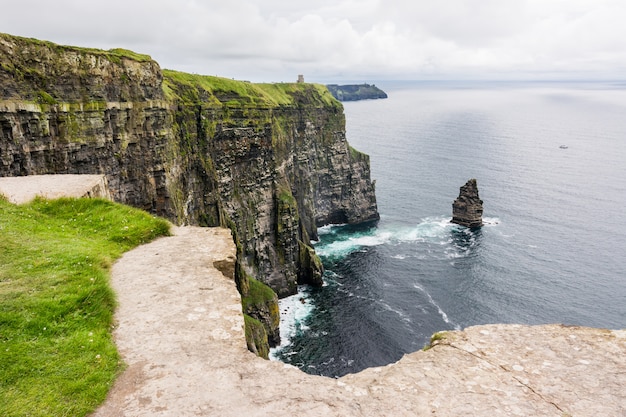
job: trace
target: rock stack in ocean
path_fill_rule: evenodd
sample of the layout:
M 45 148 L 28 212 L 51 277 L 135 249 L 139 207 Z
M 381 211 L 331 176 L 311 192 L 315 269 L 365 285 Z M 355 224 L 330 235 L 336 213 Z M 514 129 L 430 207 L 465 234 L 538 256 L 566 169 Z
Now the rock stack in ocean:
M 452 222 L 460 225 L 472 228 L 480 227 L 483 225 L 482 218 L 483 208 L 482 204 L 483 202 L 479 197 L 476 179 L 470 179 L 464 186 L 460 187 L 459 197 L 453 202 L 453 215 Z

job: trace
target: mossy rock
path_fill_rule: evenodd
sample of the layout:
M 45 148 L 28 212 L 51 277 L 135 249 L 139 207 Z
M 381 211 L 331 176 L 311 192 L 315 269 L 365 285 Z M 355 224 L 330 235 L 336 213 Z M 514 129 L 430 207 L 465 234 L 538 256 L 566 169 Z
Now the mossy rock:
M 268 336 L 264 325 L 258 320 L 244 313 L 245 335 L 248 350 L 265 359 L 269 359 L 269 351 Z
M 278 303 L 278 298 L 275 292 L 268 286 L 252 277 L 248 276 L 249 290 L 247 295 L 242 297 L 242 305 L 244 313 L 260 321 L 264 326 L 266 331 L 269 345 L 275 345 L 280 343 L 280 335 L 279 331 L 280 319 L 280 315 Z

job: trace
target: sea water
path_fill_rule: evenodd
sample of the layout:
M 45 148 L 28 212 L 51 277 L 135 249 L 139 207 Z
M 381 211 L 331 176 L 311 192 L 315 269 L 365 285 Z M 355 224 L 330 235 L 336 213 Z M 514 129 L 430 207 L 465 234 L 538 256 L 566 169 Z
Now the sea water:
M 376 226 L 324 226 L 315 247 L 326 268 L 323 288 L 301 287 L 298 295 L 280 301 L 282 345 L 272 351 L 272 357 L 299 367 L 306 372 L 334 377 L 399 360 L 404 354 L 422 349 L 434 332 L 490 323 L 558 323 L 609 328 L 626 328 L 626 85 L 615 83 L 475 83 L 425 82 L 419 83 L 376 83 L 389 93 L 389 99 L 344 103 L 348 141 L 356 148 L 370 155 L 381 220 Z M 464 182 L 476 177 L 484 209 L 484 228 L 471 230 L 450 223 L 452 204 Z

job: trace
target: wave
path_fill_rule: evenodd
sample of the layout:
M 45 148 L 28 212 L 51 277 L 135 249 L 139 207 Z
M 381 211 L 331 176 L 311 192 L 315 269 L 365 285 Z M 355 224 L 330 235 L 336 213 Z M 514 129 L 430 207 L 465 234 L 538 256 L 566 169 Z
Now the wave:
M 420 223 L 412 227 L 397 225 L 387 225 L 361 230 L 356 230 L 349 226 L 326 226 L 319 229 L 320 241 L 315 243 L 316 252 L 322 257 L 332 260 L 342 259 L 351 253 L 363 250 L 367 248 L 385 245 L 400 245 L 409 243 L 425 243 L 456 247 L 462 251 L 447 252 L 446 257 L 460 257 L 467 248 L 473 246 L 475 242 L 475 232 L 462 226 L 450 223 L 450 217 L 425 217 Z M 484 218 L 486 226 L 491 227 L 500 223 L 500 219 L 495 217 Z M 393 256 L 399 259 L 405 258 L 407 254 L 394 254 Z M 457 242 L 459 236 L 464 238 Z
M 309 287 L 305 286 L 300 286 L 297 294 L 283 298 L 279 300 L 280 320 L 280 326 L 281 344 L 275 347 L 270 349 L 270 359 L 275 360 L 279 360 L 278 355 L 282 349 L 290 345 L 295 336 L 307 330 L 306 319 L 312 314 L 315 309 L 315 305 L 311 301 L 309 293 Z
M 421 256 L 449 259 L 454 259 L 468 256 L 477 243 L 481 233 L 449 222 L 451 217 L 438 216 L 424 218 L 417 224 L 413 226 L 394 224 L 384 224 L 374 227 L 363 228 L 347 225 L 337 225 L 325 226 L 318 229 L 319 241 L 312 242 L 317 253 L 325 263 L 340 261 L 353 253 L 384 245 L 389 248 L 388 253 L 389 257 L 399 260 Z M 281 344 L 270 350 L 270 359 L 279 361 L 281 356 L 298 354 L 295 352 L 289 352 L 292 341 L 305 333 L 310 337 L 315 337 L 307 325 L 308 319 L 315 314 L 315 303 L 308 286 L 300 286 L 298 294 L 279 300 L 281 316 L 280 326 Z M 365 299 L 377 304 L 385 310 L 395 314 L 402 322 L 411 323 L 411 317 L 401 310 L 393 307 L 382 299 L 372 299 L 356 293 L 342 284 L 340 277 L 331 267 L 327 267 L 324 276 L 324 287 L 331 287 L 345 297 Z M 436 310 L 445 323 L 456 329 L 460 329 L 459 325 L 453 322 L 427 291 L 417 283 L 414 287 L 424 293 L 428 301 Z M 491 227 L 500 223 L 499 218 L 484 218 L 485 225 Z M 410 245 L 431 245 L 426 251 L 429 255 L 424 255 L 424 251 Z M 421 307 L 425 315 L 427 309 Z
M 451 321 L 448 316 L 443 310 L 435 301 L 430 294 L 423 287 L 418 284 L 413 284 L 414 288 L 418 289 L 426 295 L 430 304 L 432 304 L 437 310 L 439 314 L 442 318 L 444 322 L 450 325 L 456 330 L 461 330 L 461 327 L 457 324 Z
M 500 225 L 500 219 L 496 217 L 484 217 L 483 220 L 483 226 L 490 227 L 497 226 L 499 223 Z

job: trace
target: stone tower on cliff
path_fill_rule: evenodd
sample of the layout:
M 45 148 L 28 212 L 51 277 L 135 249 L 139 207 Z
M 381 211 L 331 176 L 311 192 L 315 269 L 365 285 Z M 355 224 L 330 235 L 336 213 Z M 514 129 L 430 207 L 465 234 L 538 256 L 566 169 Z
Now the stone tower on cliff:
M 459 197 L 453 202 L 453 217 L 451 222 L 454 223 L 471 228 L 481 227 L 483 225 L 482 218 L 483 208 L 482 204 L 483 202 L 479 197 L 476 179 L 470 179 L 464 186 L 460 187 Z

